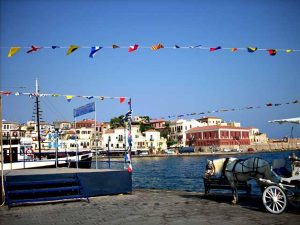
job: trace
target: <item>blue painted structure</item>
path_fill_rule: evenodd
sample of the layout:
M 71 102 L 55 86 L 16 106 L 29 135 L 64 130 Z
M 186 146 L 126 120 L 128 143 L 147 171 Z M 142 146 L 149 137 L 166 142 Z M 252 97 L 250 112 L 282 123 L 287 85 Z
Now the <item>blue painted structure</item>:
M 30 169 L 5 171 L 5 180 L 6 200 L 8 205 L 37 202 L 45 202 L 69 200 L 84 199 L 94 196 L 110 195 L 130 193 L 132 192 L 132 174 L 125 170 L 107 170 L 85 169 L 59 168 L 53 169 Z

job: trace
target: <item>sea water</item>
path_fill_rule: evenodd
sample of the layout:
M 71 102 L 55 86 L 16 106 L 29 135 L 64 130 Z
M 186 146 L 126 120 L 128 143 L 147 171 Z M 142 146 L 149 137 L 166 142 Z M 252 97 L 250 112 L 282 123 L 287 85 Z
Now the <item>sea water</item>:
M 259 157 L 266 160 L 271 164 L 273 160 L 283 158 L 289 163 L 288 157 L 294 152 L 300 158 L 300 150 L 295 151 L 270 152 L 266 153 L 241 154 L 231 155 L 213 155 L 207 156 L 178 156 L 156 157 L 136 157 L 132 159 L 133 172 L 132 176 L 133 180 L 133 189 L 154 189 L 177 190 L 204 192 L 203 177 L 206 165 L 208 159 L 212 159 L 228 157 L 244 158 L 255 157 Z M 118 162 L 111 161 L 110 164 L 111 168 L 116 169 L 123 169 L 124 165 L 119 158 Z M 252 188 L 252 194 L 260 194 L 260 190 L 254 181 L 250 181 Z M 98 162 L 98 168 L 108 168 L 108 162 Z

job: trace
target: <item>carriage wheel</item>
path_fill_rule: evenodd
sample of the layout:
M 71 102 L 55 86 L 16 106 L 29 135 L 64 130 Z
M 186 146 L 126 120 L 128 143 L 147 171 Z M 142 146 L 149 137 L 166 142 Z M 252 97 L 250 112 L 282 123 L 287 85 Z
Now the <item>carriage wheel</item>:
M 286 195 L 282 189 L 276 186 L 269 186 L 264 190 L 262 200 L 263 198 L 263 203 L 266 209 L 270 212 L 274 214 L 278 214 L 282 213 L 285 209 L 287 204 L 287 200 Z

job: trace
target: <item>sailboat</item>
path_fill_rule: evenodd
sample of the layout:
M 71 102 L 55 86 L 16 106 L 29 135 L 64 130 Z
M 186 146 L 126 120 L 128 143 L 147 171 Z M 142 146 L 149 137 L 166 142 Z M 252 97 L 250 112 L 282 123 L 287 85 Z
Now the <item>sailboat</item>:
M 46 168 L 55 167 L 61 167 L 84 168 L 90 168 L 92 161 L 92 151 L 89 149 L 80 149 L 79 146 L 78 139 L 73 140 L 73 149 L 62 148 L 59 144 L 58 128 L 57 127 L 53 133 L 54 137 L 55 135 L 54 146 L 52 143 L 52 148 L 45 150 L 41 149 L 42 138 L 41 140 L 40 119 L 41 118 L 40 111 L 39 99 L 40 95 L 38 85 L 38 80 L 36 80 L 36 89 L 34 94 L 35 100 L 35 114 L 37 130 L 37 148 L 38 152 L 33 150 L 32 146 L 34 145 L 33 138 L 27 138 L 21 137 L 21 130 L 19 129 L 9 133 L 12 133 L 8 136 L 7 136 L 6 140 L 2 140 L 2 157 L 3 165 L 0 163 L 2 170 L 24 169 L 33 168 L 48 167 Z

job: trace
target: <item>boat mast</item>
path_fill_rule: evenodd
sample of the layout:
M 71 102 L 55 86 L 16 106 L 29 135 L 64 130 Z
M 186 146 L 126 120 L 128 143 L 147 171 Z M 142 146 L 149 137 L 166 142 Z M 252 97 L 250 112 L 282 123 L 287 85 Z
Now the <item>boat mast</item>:
M 37 125 L 38 139 L 38 143 L 39 157 L 40 161 L 41 159 L 41 145 L 40 128 L 40 119 L 39 102 L 39 94 L 38 81 L 36 78 L 36 85 L 35 83 L 36 88 L 35 93 L 36 103 L 35 101 L 36 105 L 36 119 Z

